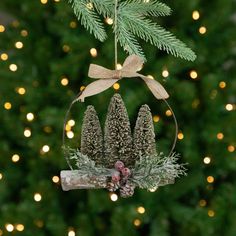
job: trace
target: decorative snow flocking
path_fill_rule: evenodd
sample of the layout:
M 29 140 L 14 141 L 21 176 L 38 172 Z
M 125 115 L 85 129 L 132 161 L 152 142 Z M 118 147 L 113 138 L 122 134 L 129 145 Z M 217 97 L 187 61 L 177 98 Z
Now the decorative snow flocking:
M 119 191 L 121 197 L 127 197 L 132 196 L 136 187 L 152 190 L 164 185 L 174 183 L 175 178 L 185 174 L 185 170 L 184 165 L 177 163 L 178 155 L 172 152 L 167 156 L 156 150 L 155 135 L 151 112 L 148 105 L 142 105 L 139 111 L 135 127 L 132 133 L 126 108 L 120 94 L 115 94 L 112 98 L 109 105 L 104 129 L 104 135 L 96 112 L 94 106 L 88 106 L 83 119 L 80 149 L 63 148 L 68 162 L 75 160 L 76 169 L 61 171 L 61 182 L 63 190 L 82 189 L 105 188 L 112 192 Z

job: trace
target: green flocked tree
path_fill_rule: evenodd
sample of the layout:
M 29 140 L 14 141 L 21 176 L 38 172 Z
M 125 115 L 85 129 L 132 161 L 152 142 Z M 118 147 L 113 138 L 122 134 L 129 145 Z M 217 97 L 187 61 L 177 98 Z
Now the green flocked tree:
M 100 122 L 94 107 L 92 106 L 88 106 L 86 112 L 85 112 L 82 126 L 81 137 L 81 148 L 80 150 L 82 154 L 86 155 L 98 165 L 99 165 L 103 164 L 104 160 L 103 155 L 103 136 L 101 127 Z
M 94 63 L 114 70 L 114 44 L 113 39 L 114 21 L 112 13 L 106 8 L 107 4 L 114 6 L 114 0 L 104 0 L 72 1 L 78 3 L 82 2 L 94 10 L 103 28 L 102 39 L 107 40 L 102 43 L 87 32 L 81 25 L 67 0 L 0 0 L 0 235 L 33 236 L 91 236 L 95 235 L 116 236 L 236 236 L 236 177 L 236 111 L 236 52 L 236 23 L 235 14 L 236 4 L 234 0 L 197 1 L 175 0 L 162 0 L 173 9 L 170 16 L 171 11 L 155 0 L 135 1 L 127 1 L 132 5 L 131 12 L 140 15 L 137 8 L 140 3 L 151 13 L 146 15 L 143 7 L 141 14 L 146 20 L 141 31 L 134 31 L 141 26 L 137 19 L 137 27 L 131 28 L 129 22 L 134 20 L 133 15 L 129 15 L 129 5 L 120 0 L 122 7 L 118 20 L 125 16 L 125 20 L 118 30 L 127 36 L 118 42 L 127 50 L 140 52 L 142 48 L 147 60 L 141 73 L 145 75 L 151 75 L 163 85 L 170 95 L 168 101 L 175 112 L 180 128 L 176 150 L 181 155 L 179 163 L 188 163 L 188 176 L 177 179 L 175 184 L 154 189 L 150 192 L 137 188 L 133 197 L 128 199 L 116 198 L 105 190 L 78 190 L 63 192 L 60 185 L 59 171 L 69 169 L 63 157 L 61 136 L 64 118 L 68 106 L 81 87 L 93 81 L 87 77 L 89 64 Z M 143 104 L 148 104 L 153 114 L 155 132 L 158 136 L 157 145 L 158 151 L 167 154 L 173 138 L 174 128 L 172 117 L 163 102 L 157 102 L 153 96 L 138 79 L 125 79 L 119 82 L 121 95 L 128 110 L 132 128 L 134 127 L 139 107 Z M 148 20 L 173 33 L 196 52 L 197 58 L 194 62 L 182 60 L 167 54 L 141 40 Z M 102 93 L 86 99 L 85 104 L 77 105 L 81 108 L 93 104 L 103 125 L 106 118 L 107 106 L 114 92 L 112 88 Z M 77 144 L 80 136 L 83 116 L 75 106 L 71 115 L 75 123 L 67 133 L 66 143 L 73 142 Z M 119 48 L 118 63 L 122 63 L 127 55 Z M 96 10 L 96 3 L 104 3 L 104 10 L 100 12 Z M 151 40 L 158 35 L 160 28 L 153 32 Z M 148 1 L 159 8 L 143 4 Z M 91 15 L 91 10 L 83 11 Z
M 134 154 L 136 160 L 140 160 L 140 157 L 145 157 L 155 155 L 156 153 L 155 133 L 154 128 L 152 115 L 150 109 L 148 105 L 143 105 L 140 109 L 138 115 L 136 122 L 136 123 L 133 136 Z
M 108 167 L 114 167 L 115 162 L 119 160 L 124 162 L 128 166 L 135 163 L 133 158 L 132 160 L 133 148 L 131 130 L 129 118 L 123 100 L 119 94 L 115 94 L 112 98 L 109 105 L 105 124 L 104 133 L 104 144 L 106 161 Z

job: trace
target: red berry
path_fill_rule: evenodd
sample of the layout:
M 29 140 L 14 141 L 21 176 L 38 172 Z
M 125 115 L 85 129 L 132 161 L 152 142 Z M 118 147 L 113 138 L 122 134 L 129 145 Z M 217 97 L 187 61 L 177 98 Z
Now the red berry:
M 128 168 L 123 168 L 121 171 L 122 175 L 125 177 L 129 177 L 131 174 L 131 170 Z
M 123 162 L 121 161 L 117 161 L 115 164 L 115 169 L 119 171 L 121 171 L 124 167 L 125 166 Z

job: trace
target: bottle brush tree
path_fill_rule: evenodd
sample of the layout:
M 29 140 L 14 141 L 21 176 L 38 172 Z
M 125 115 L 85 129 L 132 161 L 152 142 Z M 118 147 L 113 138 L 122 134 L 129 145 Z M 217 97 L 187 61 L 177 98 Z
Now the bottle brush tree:
M 90 105 L 89 107 L 88 105 L 86 112 L 85 112 L 82 126 L 81 141 L 81 153 L 85 155 L 86 155 L 98 165 L 102 165 L 104 160 L 103 157 L 103 137 L 100 122 L 94 107 Z
M 119 160 L 125 163 L 126 166 L 130 166 L 134 163 L 134 159 L 132 159 L 133 150 L 132 139 L 130 124 L 128 115 L 123 100 L 119 94 L 115 94 L 112 98 L 108 108 L 108 111 L 105 123 L 104 139 L 105 155 L 108 167 L 113 167 L 115 162 Z
M 153 122 L 152 117 L 149 106 L 147 105 L 142 105 L 139 111 L 135 126 L 133 138 L 134 150 L 134 155 L 136 160 L 140 160 L 140 157 L 145 157 L 155 155 L 156 153 L 155 135 Z

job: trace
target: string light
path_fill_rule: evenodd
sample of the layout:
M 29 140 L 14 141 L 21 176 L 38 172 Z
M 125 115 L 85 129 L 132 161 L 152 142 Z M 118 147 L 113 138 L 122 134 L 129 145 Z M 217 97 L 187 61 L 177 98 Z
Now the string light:
M 194 12 L 193 10 L 192 16 L 193 20 L 198 20 L 200 18 L 200 14 L 199 11 L 195 10 Z
M 152 193 L 157 191 L 158 188 L 157 187 L 153 187 L 153 188 L 148 189 L 148 191 L 152 192 Z
M 21 95 L 24 95 L 26 93 L 26 89 L 22 87 L 18 88 L 17 89 L 17 93 Z
M 61 79 L 61 82 L 62 86 L 67 86 L 69 82 L 68 78 L 64 77 Z
M 44 226 L 44 222 L 40 220 L 37 220 L 34 222 L 37 227 L 42 228 Z
M 17 224 L 16 226 L 16 230 L 20 232 L 24 231 L 24 225 L 22 224 Z
M 86 6 L 89 10 L 92 10 L 93 9 L 93 5 L 90 1 L 90 3 L 87 3 Z
M 6 102 L 5 104 L 4 102 L 4 107 L 6 110 L 10 110 L 12 107 L 11 103 L 10 102 Z
M 198 75 L 196 71 L 195 70 L 191 70 L 193 71 L 190 71 L 190 75 L 191 79 L 197 79 Z
M 208 176 L 207 179 L 208 184 L 209 183 L 213 183 L 214 181 L 214 177 L 212 176 Z
M 111 196 L 110 197 L 111 201 L 115 202 L 116 201 L 118 200 L 118 195 L 114 193 L 113 193 L 109 195 Z
M 201 26 L 199 29 L 199 33 L 201 34 L 205 34 L 207 30 L 205 26 Z
M 113 19 L 111 18 L 106 18 L 105 21 L 108 25 L 112 25 L 113 23 Z
M 222 140 L 224 138 L 224 134 L 220 132 L 220 133 L 217 134 L 217 139 Z
M 172 115 L 172 112 L 169 110 L 166 111 L 166 116 L 168 116 L 168 117 Z
M 199 105 L 200 104 L 200 100 L 198 99 L 194 99 L 194 101 L 192 103 L 192 107 L 196 109 Z
M 219 83 L 219 87 L 222 89 L 224 89 L 226 86 L 226 82 L 222 81 Z
M 116 66 L 117 71 L 118 70 L 121 70 L 122 69 L 122 65 L 118 63 Z
M 70 51 L 70 47 L 67 45 L 63 45 L 62 50 L 67 53 L 68 52 Z
M 50 126 L 46 126 L 43 128 L 44 132 L 49 133 L 53 132 L 52 131 L 52 128 Z
M 71 126 L 68 124 L 66 124 L 65 130 L 67 131 L 71 131 Z
M 229 145 L 228 148 L 227 148 L 229 152 L 234 152 L 235 151 L 235 147 L 233 145 Z
M 149 79 L 153 79 L 155 78 L 151 75 L 147 75 L 147 76 Z
M 52 182 L 57 183 L 59 183 L 60 179 L 58 176 L 53 176 L 52 178 Z
M 113 86 L 113 87 L 115 90 L 119 90 L 120 88 L 120 87 L 119 83 L 115 83 Z
M 71 29 L 72 28 L 76 28 L 77 27 L 77 23 L 75 21 L 71 21 L 70 24 Z
M 15 43 L 15 47 L 18 49 L 22 49 L 23 47 L 23 43 L 19 41 Z
M 141 206 L 137 208 L 137 212 L 140 214 L 144 214 L 145 212 L 145 208 Z
M 169 73 L 167 69 L 166 69 L 162 71 L 162 76 L 166 78 L 167 77 L 169 76 Z
M 93 57 L 97 57 L 97 52 L 96 48 L 91 48 L 90 51 L 91 56 Z
M 15 20 L 12 22 L 12 26 L 16 28 L 19 26 L 19 21 Z
M 139 227 L 141 224 L 141 220 L 137 219 L 135 219 L 133 223 L 136 227 Z
M 6 224 L 5 227 L 8 232 L 13 232 L 14 228 L 15 227 L 11 224 Z
M 60 2 L 60 0 L 54 0 L 54 2 Z
M 5 29 L 4 25 L 0 25 L 0 33 L 4 32 L 5 30 Z
M 2 173 L 1 172 L 0 175 L 0 181 L 3 177 Z
M 226 108 L 227 111 L 232 111 L 233 109 L 233 105 L 231 104 L 226 104 L 225 108 Z
M 42 4 L 47 4 L 48 0 L 40 0 Z
M 26 118 L 28 121 L 33 121 L 34 119 L 34 114 L 30 112 L 31 113 L 27 113 Z
M 211 160 L 211 158 L 209 157 L 204 157 L 203 161 L 205 165 L 206 164 L 210 164 Z
M 10 64 L 9 69 L 13 72 L 17 71 L 17 65 L 15 64 Z
M 40 202 L 42 199 L 42 197 L 40 193 L 35 193 L 34 195 L 34 199 L 36 202 Z
M 80 89 L 80 91 L 83 91 L 86 87 L 85 86 L 81 86 Z
M 202 199 L 199 201 L 200 208 L 201 207 L 205 207 L 207 203 L 206 200 Z
M 31 130 L 28 128 L 27 127 L 24 131 L 24 136 L 27 137 L 27 138 L 31 136 Z
M 72 139 L 74 137 L 74 133 L 72 131 L 68 131 L 66 134 L 69 139 Z
M 28 34 L 27 30 L 21 30 L 21 36 L 25 37 L 29 35 Z
M 12 157 L 12 162 L 18 162 L 20 160 L 20 156 L 18 154 L 14 154 Z
M 75 121 L 71 119 L 71 120 L 68 121 L 68 125 L 72 127 L 75 126 Z
M 42 152 L 46 153 L 50 151 L 50 147 L 48 145 L 44 145 L 42 148 Z
M 153 117 L 153 121 L 156 123 L 159 122 L 160 118 L 158 115 L 154 115 Z
M 1 59 L 4 61 L 6 61 L 8 59 L 8 55 L 6 53 L 2 53 L 1 55 Z
M 68 232 L 68 236 L 75 236 L 75 231 L 73 230 L 69 230 Z
M 179 132 L 178 135 L 178 139 L 180 140 L 184 139 L 184 134 L 181 132 Z
M 208 210 L 208 216 L 210 217 L 214 217 L 215 216 L 215 212 L 212 210 Z

